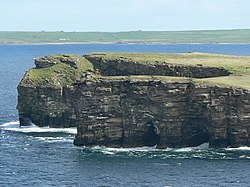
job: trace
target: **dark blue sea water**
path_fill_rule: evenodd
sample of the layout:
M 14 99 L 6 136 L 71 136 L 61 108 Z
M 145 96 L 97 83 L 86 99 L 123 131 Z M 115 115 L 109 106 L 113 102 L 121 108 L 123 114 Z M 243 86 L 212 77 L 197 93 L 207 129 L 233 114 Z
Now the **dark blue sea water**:
M 177 53 L 184 52 L 204 52 L 237 55 L 246 55 L 250 56 L 250 44 L 230 44 L 225 45 L 219 44 L 186 44 L 152 45 L 94 44 L 84 45 L 0 45 L 0 165 L 0 186 L 120 186 L 238 186 L 250 186 L 250 147 L 243 147 L 236 149 L 209 149 L 207 144 L 190 148 L 157 150 L 153 147 L 148 147 L 128 149 L 123 148 L 117 149 L 102 147 L 86 148 L 73 146 L 72 142 L 77 129 L 59 129 L 31 127 L 19 127 L 16 108 L 17 102 L 17 93 L 16 88 L 23 75 L 28 68 L 34 67 L 32 58 L 39 57 L 50 54 L 63 53 L 85 54 L 93 52 L 115 51 L 142 52 L 161 52 L 166 53 L 173 52 Z

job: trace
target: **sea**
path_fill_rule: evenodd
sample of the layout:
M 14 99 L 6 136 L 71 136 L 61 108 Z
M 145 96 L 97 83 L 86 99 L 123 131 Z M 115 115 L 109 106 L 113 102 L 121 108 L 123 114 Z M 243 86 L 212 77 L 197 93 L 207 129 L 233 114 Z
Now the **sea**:
M 250 186 L 250 147 L 214 149 L 208 147 L 208 142 L 196 147 L 185 147 L 177 149 L 168 148 L 160 150 L 153 147 L 123 148 L 114 148 L 97 146 L 93 147 L 77 147 L 72 144 L 76 133 L 76 128 L 65 129 L 44 127 L 42 128 L 36 126 L 24 127 L 19 126 L 17 110 L 17 87 L 24 74 L 27 69 L 34 67 L 33 58 L 40 57 L 51 54 L 78 54 L 82 55 L 94 52 L 145 52 L 176 53 L 201 52 L 234 55 L 250 56 L 250 44 L 128 44 L 63 44 L 61 45 L 0 45 L 0 187 L 25 186 L 39 186 L 43 187 L 50 186 L 82 186 L 91 187 L 128 186 L 185 187 L 214 186 L 225 187 L 229 186 L 244 187 Z

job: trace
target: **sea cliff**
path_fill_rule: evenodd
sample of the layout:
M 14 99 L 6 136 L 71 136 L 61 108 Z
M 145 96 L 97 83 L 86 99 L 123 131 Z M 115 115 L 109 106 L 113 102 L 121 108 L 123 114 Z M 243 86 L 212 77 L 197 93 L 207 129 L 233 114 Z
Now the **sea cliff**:
M 18 108 L 21 126 L 33 123 L 39 126 L 64 127 L 77 127 L 77 133 L 74 144 L 87 146 L 100 145 L 115 147 L 132 147 L 157 145 L 158 148 L 191 146 L 195 146 L 209 141 L 210 147 L 227 147 L 250 146 L 250 57 L 244 57 L 197 53 L 174 54 L 116 53 L 93 53 L 82 57 L 75 55 L 52 55 L 35 60 L 36 67 L 27 71 L 18 88 Z

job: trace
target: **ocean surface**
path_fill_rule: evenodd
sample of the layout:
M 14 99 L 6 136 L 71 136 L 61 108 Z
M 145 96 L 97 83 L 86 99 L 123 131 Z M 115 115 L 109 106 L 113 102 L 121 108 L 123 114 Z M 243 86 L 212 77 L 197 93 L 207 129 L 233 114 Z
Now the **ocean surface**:
M 76 133 L 76 128 L 65 129 L 41 128 L 35 126 L 27 127 L 19 127 L 18 118 L 16 107 L 17 103 L 17 86 L 21 79 L 27 69 L 34 67 L 33 58 L 40 57 L 50 54 L 66 53 L 67 54 L 87 54 L 93 52 L 124 51 L 125 52 L 159 52 L 163 53 L 202 52 L 236 55 L 245 55 L 250 56 L 250 44 L 180 44 L 158 45 L 92 44 L 80 44 L 78 45 L 0 45 L 0 187 L 18 186 L 140 186 L 155 186 L 159 187 L 192 186 L 237 186 L 241 187 L 250 186 L 250 148 L 248 147 L 217 149 L 209 149 L 207 143 L 201 145 L 197 147 L 191 147 L 176 149 L 170 149 L 159 150 L 154 147 L 126 148 L 91 147 L 75 147 L 72 142 Z

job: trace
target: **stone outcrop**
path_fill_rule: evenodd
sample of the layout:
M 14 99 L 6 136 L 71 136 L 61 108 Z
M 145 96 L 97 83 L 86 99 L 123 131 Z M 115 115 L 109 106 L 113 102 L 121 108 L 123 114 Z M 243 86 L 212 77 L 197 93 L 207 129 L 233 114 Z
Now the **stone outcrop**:
M 242 89 L 224 88 L 199 84 L 187 81 L 137 80 L 111 80 L 107 79 L 99 82 L 88 84 L 87 82 L 77 85 L 74 90 L 76 98 L 72 99 L 76 102 L 75 110 L 78 117 L 78 132 L 75 141 L 75 145 L 102 145 L 115 147 L 148 146 L 157 145 L 158 148 L 174 147 L 193 146 L 199 145 L 205 142 L 209 142 L 212 147 L 238 146 L 243 145 L 250 145 L 250 130 L 249 126 L 250 114 L 250 92 Z M 80 102 L 77 98 L 81 98 Z
M 187 66 L 175 64 L 168 63 L 164 61 L 162 62 L 157 61 L 154 63 L 139 63 L 130 59 L 126 59 L 125 57 L 121 57 L 117 60 L 118 59 L 105 59 L 102 55 L 98 54 L 96 56 L 94 54 L 90 55 L 85 55 L 84 57 L 91 61 L 96 68 L 100 69 L 103 75 L 113 76 L 120 75 L 124 76 L 133 75 L 149 75 L 172 76 L 182 77 L 205 78 L 231 75 L 229 71 L 222 67 L 207 67 L 200 64 L 196 64 L 196 66 Z
M 30 124 L 27 120 L 29 119 L 38 126 L 62 127 L 76 127 L 77 123 L 76 119 L 76 115 L 71 104 L 70 100 L 70 96 L 65 93 L 66 88 L 58 87 L 60 88 L 52 87 L 32 87 L 28 88 L 28 87 L 19 86 L 18 89 L 19 99 L 18 106 L 20 122 L 21 125 L 25 126 Z
M 86 77 L 93 79 L 92 74 L 93 74 L 92 65 L 90 62 L 78 55 L 51 55 L 35 60 L 36 67 L 27 71 L 24 77 L 18 86 L 18 109 L 20 121 L 20 125 L 28 125 L 32 122 L 39 126 L 62 127 L 77 127 L 76 115 L 71 104 L 71 95 L 67 94 L 67 89 L 72 89 L 74 84 L 81 79 L 83 81 Z M 50 67 L 37 65 L 37 61 L 46 61 L 53 62 L 54 65 Z
M 34 61 L 37 68 L 47 68 L 55 65 L 59 63 L 59 62 L 66 63 L 76 68 L 79 64 L 79 59 L 75 58 L 73 58 L 69 55 L 63 55 L 61 56 L 47 56 L 43 58 L 35 58 Z
M 227 147 L 250 146 L 250 90 L 241 88 L 214 85 L 186 78 L 153 77 L 150 75 L 162 75 L 167 72 L 171 76 L 177 69 L 181 72 L 175 76 L 204 77 L 230 75 L 229 71 L 223 68 L 212 67 L 208 71 L 206 66 L 171 66 L 145 65 L 141 66 L 134 62 L 130 64 L 117 60 L 117 64 L 113 61 L 103 60 L 89 55 L 84 58 L 68 56 L 57 57 L 57 63 L 65 63 L 71 72 L 78 71 L 83 64 L 91 62 L 94 66 L 92 70 L 87 67 L 81 70 L 81 76 L 65 82 L 61 81 L 54 86 L 50 84 L 35 84 L 40 78 L 35 81 L 28 71 L 18 87 L 18 108 L 21 125 L 33 123 L 40 126 L 63 127 L 72 127 L 77 126 L 77 133 L 74 144 L 87 146 L 100 145 L 115 147 L 157 146 L 158 148 L 196 146 L 208 141 L 211 147 Z M 54 75 L 50 80 L 45 77 L 41 80 L 51 82 L 59 77 Z M 136 75 L 143 75 L 148 72 L 149 76 L 116 76 L 129 74 Z M 65 79 L 74 75 L 70 74 Z M 44 68 L 40 66 L 36 68 Z
M 46 58 L 35 58 L 37 59 L 33 59 L 35 60 L 35 64 L 37 68 L 47 68 L 52 66 L 56 64 L 57 64 L 57 62 Z

